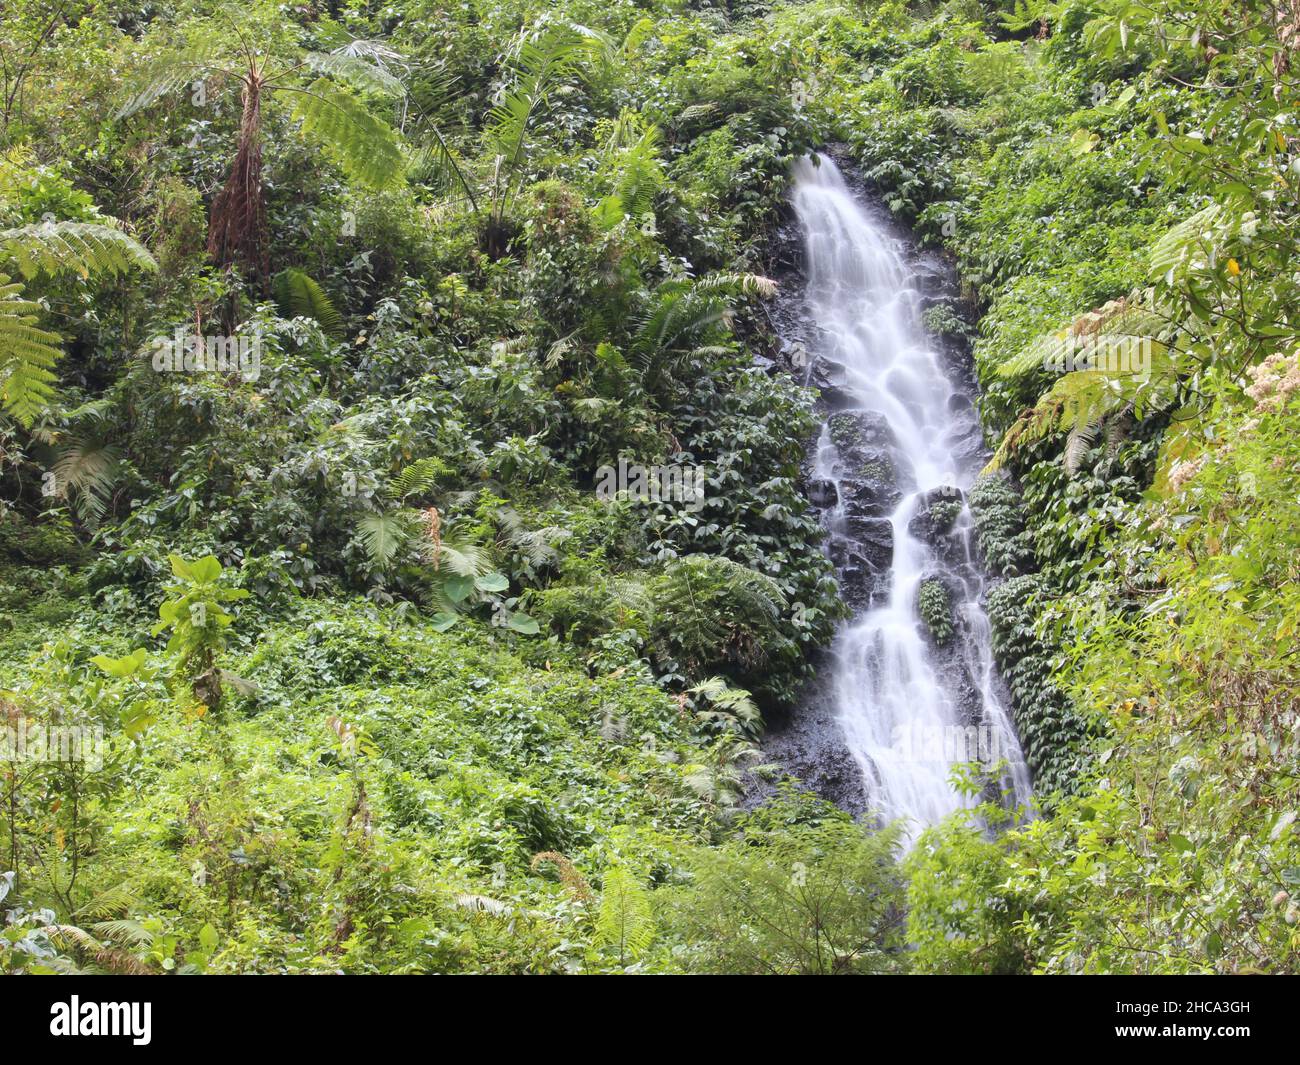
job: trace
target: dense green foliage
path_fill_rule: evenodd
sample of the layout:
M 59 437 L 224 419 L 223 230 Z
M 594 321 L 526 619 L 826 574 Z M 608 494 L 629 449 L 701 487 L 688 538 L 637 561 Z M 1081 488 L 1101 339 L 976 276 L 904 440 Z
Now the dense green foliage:
M 75 727 L 104 738 L 96 760 L 5 763 L 0 778 L 0 971 L 937 972 L 1290 971 L 1300 960 L 1296 747 L 1300 370 L 1293 269 L 1300 216 L 1294 5 L 1248 0 L 972 0 L 754 5 L 408 0 L 388 7 L 12 0 L 0 22 L 0 364 L 0 708 L 11 728 Z M 793 160 L 838 143 L 897 217 L 952 256 L 980 325 L 973 350 L 994 467 L 971 494 L 998 656 L 1043 806 L 1029 819 L 987 805 L 930 830 L 901 862 L 897 839 L 790 788 L 751 812 L 737 806 L 766 708 L 792 702 L 844 610 L 799 482 L 815 397 L 753 356 L 774 354 L 767 246 Z M 620 463 L 703 470 L 700 505 L 596 494 L 600 469 Z M 930 582 L 918 602 L 937 643 L 951 637 L 947 592 Z M 1060 368 L 1051 360 L 1085 340 L 1110 363 Z M 932 326 L 960 334 L 960 316 L 929 314 Z M 1141 350 L 1144 372 L 1111 356 Z

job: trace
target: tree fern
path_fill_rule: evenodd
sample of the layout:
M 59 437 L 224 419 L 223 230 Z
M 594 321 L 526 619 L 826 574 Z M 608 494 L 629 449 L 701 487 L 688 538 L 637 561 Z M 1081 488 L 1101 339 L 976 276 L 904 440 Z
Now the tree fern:
M 449 194 L 455 191 L 462 192 L 476 215 L 480 207 L 473 185 L 466 175 L 465 170 L 459 155 L 448 142 L 442 131 L 432 124 L 425 123 L 415 135 L 421 137 L 423 143 L 412 159 L 408 172 L 411 179 L 429 186 L 437 193 Z
M 1030 410 L 1021 416 L 1007 431 L 985 471 L 999 469 L 1015 451 L 1060 430 L 1067 433 L 1063 456 L 1064 469 L 1073 475 L 1108 420 L 1161 407 L 1173 402 L 1177 393 L 1178 371 L 1175 354 L 1163 340 L 1166 323 L 1150 306 L 1150 293 L 1135 292 L 1126 298 L 1112 301 L 1082 316 L 1058 332 L 1037 339 L 1017 355 L 996 367 L 998 377 L 1018 380 L 1038 371 L 1084 366 L 1062 374 Z
M 1000 364 L 995 371 L 1000 378 L 1016 380 L 1038 371 L 1069 367 L 1089 358 L 1096 370 L 1122 366 L 1135 349 L 1156 355 L 1165 353 L 1166 347 L 1160 338 L 1167 323 L 1147 305 L 1145 293 L 1134 293 L 1124 299 L 1112 301 L 1076 319 L 1063 329 L 1039 337 L 1016 355 Z
M 405 86 L 402 80 L 371 59 L 345 48 L 331 53 L 309 52 L 304 58 L 306 65 L 314 71 L 331 77 L 361 91 L 396 97 L 405 93 Z
M 176 49 L 168 49 L 156 60 L 140 71 L 135 80 L 134 91 L 122 104 L 114 115 L 115 120 L 125 119 L 168 95 L 220 68 L 221 45 L 214 39 L 208 39 Z
M 208 253 L 222 266 L 239 259 L 260 275 L 267 270 L 264 239 L 265 213 L 261 155 L 262 101 L 267 94 L 291 92 L 303 135 L 321 145 L 353 180 L 370 188 L 383 189 L 403 181 L 407 167 L 393 127 L 371 114 L 349 89 L 390 97 L 405 97 L 405 84 L 385 66 L 397 55 L 377 42 L 355 41 L 330 53 L 297 52 L 291 56 L 275 56 L 260 52 L 233 27 L 234 34 L 209 35 L 203 42 L 180 50 L 142 71 L 134 90 L 118 111 L 119 119 L 130 116 L 200 76 L 218 73 L 241 86 L 242 115 L 231 168 L 223 189 L 214 202 L 209 223 Z M 304 86 L 303 70 L 320 75 Z
M 1091 447 L 1097 430 L 1110 417 L 1135 410 L 1158 409 L 1173 402 L 1177 394 L 1177 376 L 1167 355 L 1158 361 L 1155 373 L 1147 379 L 1133 374 L 1083 370 L 1063 375 L 1045 395 L 1008 430 L 985 470 L 990 473 L 1000 468 L 1014 452 L 1057 431 L 1066 431 L 1074 438 L 1067 447 L 1066 466 L 1073 473 L 1084 452 Z
M 1150 273 L 1153 279 L 1169 279 L 1187 266 L 1208 261 L 1220 245 L 1241 230 L 1243 221 L 1221 205 L 1211 204 L 1171 227 L 1152 247 L 1149 258 Z M 1246 217 L 1244 224 L 1249 230 L 1251 217 Z
M 12 261 L 24 278 L 71 273 L 85 279 L 98 275 L 119 275 L 135 267 L 153 271 L 157 264 L 146 249 L 123 231 L 105 223 L 55 222 L 0 230 L 0 260 Z M 23 285 L 0 272 L 0 405 L 21 423 L 30 427 L 38 413 L 53 399 L 54 366 L 60 355 L 61 336 L 39 328 L 40 305 L 23 297 Z
M 445 540 L 426 549 L 426 558 L 440 570 L 444 569 L 451 575 L 461 577 L 476 577 L 485 575 L 490 570 L 490 561 L 481 547 L 467 542 L 449 542 Z

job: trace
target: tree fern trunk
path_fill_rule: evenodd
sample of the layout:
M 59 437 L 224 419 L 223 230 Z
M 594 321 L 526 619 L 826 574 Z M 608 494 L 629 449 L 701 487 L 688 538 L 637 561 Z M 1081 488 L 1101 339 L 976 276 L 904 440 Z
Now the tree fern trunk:
M 209 224 L 208 254 L 220 267 L 240 262 L 259 280 L 265 279 L 269 272 L 265 244 L 266 217 L 261 176 L 262 158 L 260 131 L 261 118 L 260 111 L 262 84 L 260 71 L 251 69 L 242 94 L 243 108 L 237 153 L 227 182 L 213 203 Z

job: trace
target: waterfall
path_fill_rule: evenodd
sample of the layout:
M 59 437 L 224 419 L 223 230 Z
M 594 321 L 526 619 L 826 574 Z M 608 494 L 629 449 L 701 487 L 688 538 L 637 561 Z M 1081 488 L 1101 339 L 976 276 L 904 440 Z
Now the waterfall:
M 955 762 L 1001 762 L 999 785 L 1017 802 L 1028 800 L 1031 783 L 992 656 L 989 622 L 981 605 L 986 580 L 973 548 L 973 532 L 964 497 L 984 459 L 968 384 L 956 383 L 939 346 L 921 325 L 922 280 L 906 261 L 900 245 L 855 195 L 832 160 L 819 155 L 796 164 L 793 204 L 803 237 L 806 274 L 805 310 L 814 327 L 807 348 L 830 412 L 814 451 L 812 473 L 842 584 L 858 581 L 863 590 L 853 618 L 841 628 L 832 646 L 825 692 L 852 757 L 862 771 L 870 804 L 885 818 L 905 818 L 908 838 L 971 801 L 949 783 Z M 943 642 L 930 634 L 917 606 L 923 582 L 936 582 L 949 600 L 953 633 Z

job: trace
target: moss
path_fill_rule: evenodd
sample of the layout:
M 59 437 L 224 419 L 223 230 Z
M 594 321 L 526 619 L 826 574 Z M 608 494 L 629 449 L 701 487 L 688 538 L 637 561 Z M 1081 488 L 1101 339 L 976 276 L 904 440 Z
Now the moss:
M 888 462 L 878 459 L 874 459 L 863 464 L 859 471 L 861 477 L 868 480 L 892 480 L 893 470 Z
M 840 413 L 832 416 L 828 422 L 828 426 L 832 441 L 841 450 L 850 449 L 860 443 L 862 434 L 860 426 L 856 418 L 846 413 Z

